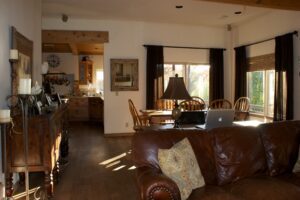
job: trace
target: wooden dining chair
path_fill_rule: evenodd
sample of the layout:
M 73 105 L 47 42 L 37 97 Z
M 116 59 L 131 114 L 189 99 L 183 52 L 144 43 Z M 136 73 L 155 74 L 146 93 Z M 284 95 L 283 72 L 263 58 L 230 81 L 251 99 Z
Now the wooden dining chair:
M 159 110 L 173 110 L 174 106 L 174 102 L 173 100 L 163 99 L 158 99 L 156 102 L 156 109 Z
M 148 120 L 149 119 L 145 116 L 141 115 L 139 115 L 134 105 L 132 100 L 130 98 L 128 101 L 129 105 L 129 109 L 132 117 L 133 119 L 133 125 L 134 123 L 133 129 L 136 131 L 143 129 L 144 126 L 148 126 L 149 125 Z
M 203 109 L 207 108 L 206 107 L 206 104 L 204 100 L 200 97 L 196 96 L 191 96 L 193 100 L 195 100 L 201 102 L 202 105 L 203 103 Z
M 235 114 L 235 120 L 239 121 L 242 120 L 247 120 L 249 116 L 250 104 L 250 99 L 247 97 L 241 97 L 235 102 L 234 106 Z
M 180 108 L 184 111 L 190 111 L 203 110 L 205 108 L 205 104 L 202 103 L 202 102 L 195 100 L 187 100 L 183 101 L 179 104 Z
M 232 105 L 231 102 L 225 99 L 217 99 L 215 101 L 214 99 L 211 103 L 210 102 L 209 109 L 232 109 Z

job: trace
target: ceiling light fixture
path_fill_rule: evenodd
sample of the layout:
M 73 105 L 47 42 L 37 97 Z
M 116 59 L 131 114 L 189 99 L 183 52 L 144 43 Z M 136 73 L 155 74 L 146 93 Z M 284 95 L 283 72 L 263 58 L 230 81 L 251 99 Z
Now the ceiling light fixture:
M 176 5 L 175 8 L 178 9 L 182 9 L 183 7 L 183 5 Z
M 62 14 L 61 18 L 63 22 L 67 22 L 69 18 L 68 15 L 64 14 Z

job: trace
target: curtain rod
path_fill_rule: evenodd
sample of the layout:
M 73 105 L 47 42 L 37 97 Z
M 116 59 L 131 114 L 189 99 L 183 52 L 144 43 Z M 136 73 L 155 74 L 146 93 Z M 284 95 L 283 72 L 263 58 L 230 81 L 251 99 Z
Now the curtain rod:
M 145 44 L 142 46 L 146 47 L 151 46 L 161 46 L 167 48 L 178 48 L 193 49 L 202 49 L 206 50 L 213 49 L 219 49 L 225 51 L 227 50 L 223 48 L 212 48 L 198 47 L 189 47 L 175 46 L 170 46 L 156 45 L 149 45 Z
M 262 43 L 273 40 L 274 39 L 276 38 L 274 37 L 260 41 L 244 45 L 239 46 L 234 48 L 235 49 L 239 47 L 245 46 L 246 47 Z M 297 36 L 298 38 L 298 31 L 294 31 L 286 34 L 292 34 Z

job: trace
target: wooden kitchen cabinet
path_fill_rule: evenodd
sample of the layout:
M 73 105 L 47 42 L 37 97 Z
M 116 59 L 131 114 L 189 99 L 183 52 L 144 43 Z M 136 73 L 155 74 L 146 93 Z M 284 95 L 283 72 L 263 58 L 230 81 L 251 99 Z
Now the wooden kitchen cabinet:
M 72 121 L 88 121 L 89 119 L 89 115 L 88 104 L 89 106 L 88 98 L 86 97 L 71 97 L 68 102 L 69 106 L 68 107 L 69 120 Z
M 103 113 L 104 101 L 99 97 L 70 97 L 68 104 L 69 104 L 68 108 L 69 114 L 69 121 L 90 121 L 103 122 Z
M 93 62 L 89 60 L 85 60 L 87 61 L 81 61 L 79 64 L 79 85 L 86 85 L 90 83 L 93 83 Z
M 102 99 L 103 98 L 95 97 L 89 97 L 89 115 L 90 121 L 98 121 L 103 122 L 103 111 L 104 103 Z

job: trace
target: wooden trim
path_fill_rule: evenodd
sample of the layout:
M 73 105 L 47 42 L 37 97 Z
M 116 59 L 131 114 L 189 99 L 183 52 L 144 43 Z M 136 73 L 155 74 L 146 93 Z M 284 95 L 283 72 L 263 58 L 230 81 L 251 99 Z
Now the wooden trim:
M 267 116 L 262 115 L 264 114 L 253 113 L 251 112 L 249 113 L 250 117 L 254 117 L 264 119 L 265 118 L 271 120 L 273 120 L 273 117 Z
M 134 135 L 136 133 L 133 132 L 129 132 L 131 133 L 114 133 L 104 134 L 104 137 L 130 137 Z
M 92 44 L 99 43 L 105 43 L 109 42 L 109 36 L 108 31 L 75 31 L 55 30 L 42 30 L 42 43 L 53 43 L 57 44 L 76 43 L 88 43 Z
M 268 70 L 274 70 L 275 68 L 275 55 L 273 52 L 272 54 L 268 54 L 259 56 L 251 57 L 247 58 L 247 62 L 248 70 L 246 71 L 251 71 Z
M 289 10 L 293 10 L 300 11 L 300 1 L 294 0 L 286 1 L 288 0 L 246 0 L 248 1 L 242 0 L 205 0 L 203 1 L 214 2 L 222 3 L 237 4 L 242 5 L 259 7 L 268 8 L 280 9 Z M 197 0 L 199 1 L 201 0 Z

